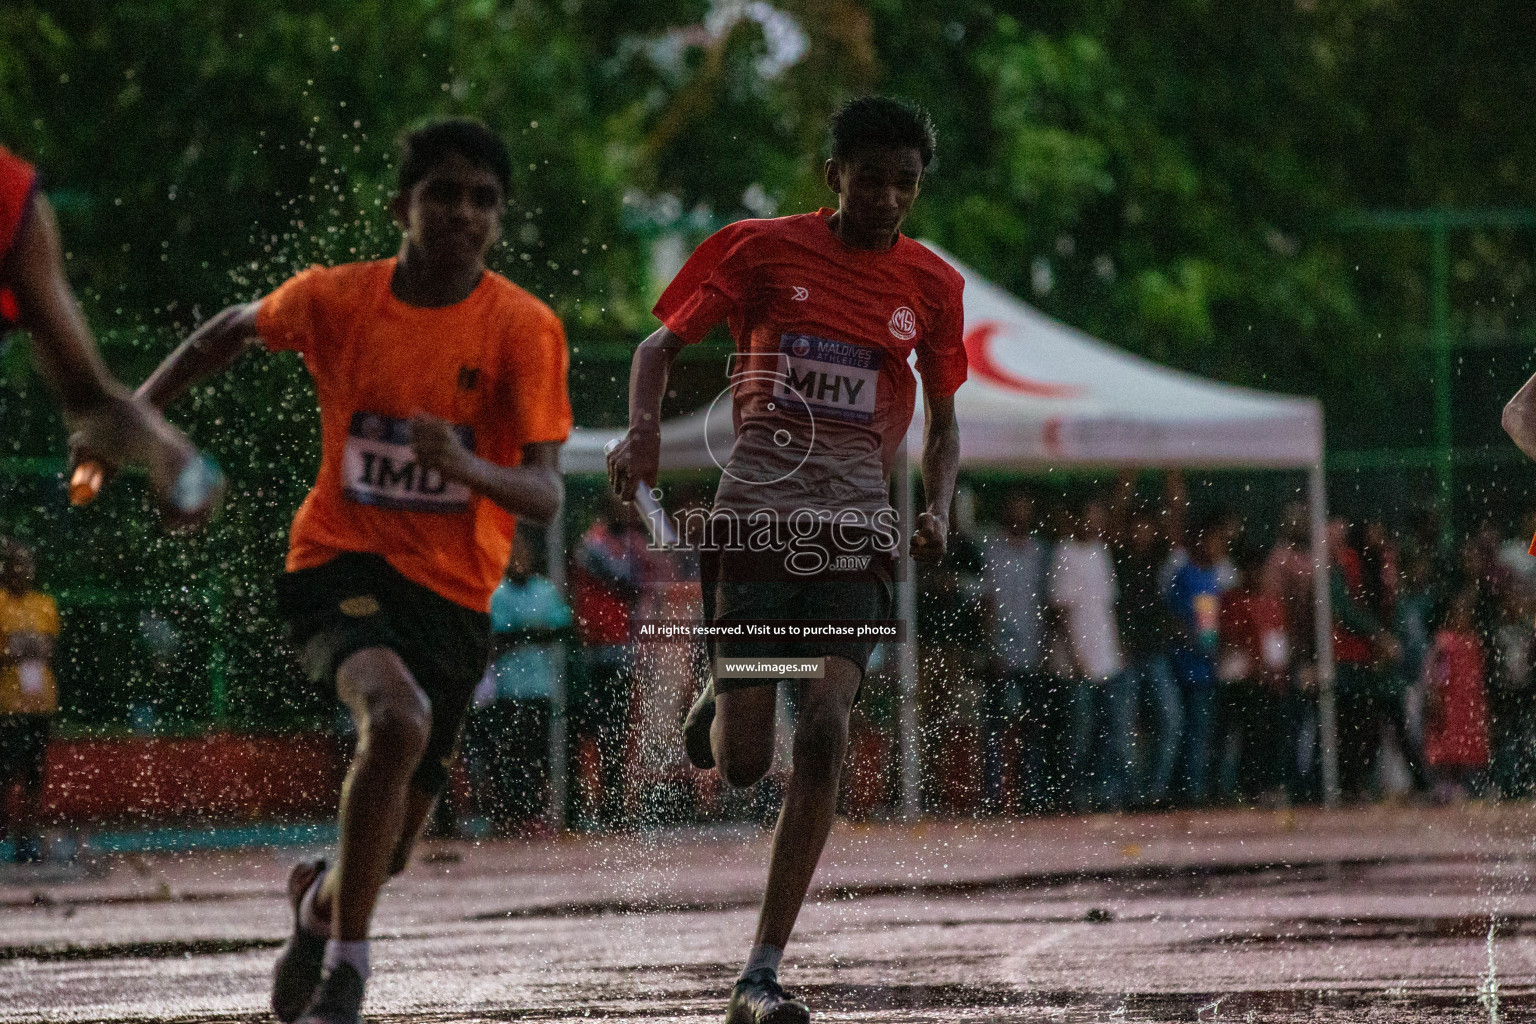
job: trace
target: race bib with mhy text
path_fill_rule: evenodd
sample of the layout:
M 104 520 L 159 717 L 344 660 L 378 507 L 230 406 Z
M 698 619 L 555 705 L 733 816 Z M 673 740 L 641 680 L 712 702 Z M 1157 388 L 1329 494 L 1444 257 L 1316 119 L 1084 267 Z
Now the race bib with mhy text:
M 775 386 L 775 396 L 786 400 L 785 409 L 802 414 L 808 409 L 811 415 L 858 423 L 871 423 L 874 417 L 878 381 L 883 350 L 804 335 L 786 334 L 781 337 L 780 358 L 781 378 Z

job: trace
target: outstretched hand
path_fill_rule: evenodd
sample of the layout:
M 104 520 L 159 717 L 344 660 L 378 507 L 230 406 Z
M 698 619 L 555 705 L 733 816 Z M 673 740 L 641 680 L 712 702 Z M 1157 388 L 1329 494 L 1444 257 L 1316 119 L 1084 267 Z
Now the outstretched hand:
M 151 497 L 165 527 L 173 531 L 196 530 L 206 526 L 220 508 L 227 484 L 217 465 L 199 453 L 193 444 L 141 398 L 123 394 L 110 394 L 98 409 L 70 417 L 69 459 L 68 466 L 72 504 L 84 504 L 92 499 L 119 474 L 122 460 L 142 465 L 147 469 Z M 135 439 L 137 447 L 125 447 L 124 438 Z

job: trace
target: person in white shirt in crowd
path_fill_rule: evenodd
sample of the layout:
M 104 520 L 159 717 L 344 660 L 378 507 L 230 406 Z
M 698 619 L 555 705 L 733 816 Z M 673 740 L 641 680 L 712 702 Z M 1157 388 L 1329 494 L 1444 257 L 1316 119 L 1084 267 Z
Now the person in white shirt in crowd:
M 1135 698 L 1134 680 L 1125 672 L 1116 613 L 1118 591 L 1111 552 L 1106 540 L 1108 512 L 1105 502 L 1093 499 L 1071 523 L 1072 532 L 1056 545 L 1052 558 L 1048 587 L 1049 602 L 1060 610 L 1073 658 L 1075 683 L 1072 698 L 1072 801 L 1079 813 L 1100 806 L 1123 808 L 1134 760 Z M 1100 747 L 1094 742 L 1100 730 L 1107 732 L 1107 743 Z M 1106 754 L 1101 765 L 1095 754 L 1100 751 Z
M 985 807 L 991 814 L 1013 809 L 1008 806 L 1010 793 L 1032 814 L 1050 809 L 1052 773 L 1060 766 L 1051 753 L 1064 733 L 1066 702 L 1042 670 L 1049 545 L 1035 531 L 1034 505 L 1028 492 L 1018 489 L 1007 498 L 1001 523 L 1003 530 L 983 541 L 982 586 L 987 633 L 991 638 L 990 666 L 983 683 L 982 712 Z

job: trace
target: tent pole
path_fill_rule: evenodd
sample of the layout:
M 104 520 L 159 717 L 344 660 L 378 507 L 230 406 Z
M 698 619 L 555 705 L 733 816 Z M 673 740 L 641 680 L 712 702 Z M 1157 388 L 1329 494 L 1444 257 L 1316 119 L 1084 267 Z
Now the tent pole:
M 549 826 L 557 833 L 565 832 L 566 823 L 565 813 L 568 782 L 567 705 L 568 645 L 562 642 L 552 645 L 552 671 L 548 736 L 549 780 L 548 806 L 546 813 Z M 569 602 L 566 577 L 565 508 L 563 504 L 545 528 L 545 547 L 547 576 L 561 595 Z
M 914 564 L 911 557 L 909 541 L 914 527 L 914 487 L 907 445 L 904 440 L 897 461 L 900 534 L 898 557 L 901 571 L 898 576 L 898 613 L 902 624 L 903 636 L 899 644 L 899 716 L 901 763 L 902 811 L 905 821 L 917 821 L 921 811 L 918 739 L 917 685 L 916 585 Z
M 1327 548 L 1327 518 L 1324 468 L 1321 459 L 1309 469 L 1308 485 L 1311 527 L 1317 684 L 1318 691 L 1321 768 L 1324 804 L 1336 808 L 1340 799 L 1337 740 L 1337 717 L 1335 695 L 1335 665 L 1332 636 L 1332 612 L 1329 582 L 1330 560 Z

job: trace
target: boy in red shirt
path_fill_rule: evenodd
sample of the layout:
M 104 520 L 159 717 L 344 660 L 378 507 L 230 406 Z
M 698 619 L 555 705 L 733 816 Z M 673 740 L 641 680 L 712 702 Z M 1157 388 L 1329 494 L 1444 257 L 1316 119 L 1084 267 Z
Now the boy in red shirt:
M 573 422 L 566 387 L 568 357 L 562 325 L 541 301 L 485 267 L 485 254 L 499 237 L 511 164 L 505 146 L 479 121 L 433 123 L 405 137 L 393 210 L 405 236 L 396 258 L 302 271 L 264 299 L 228 308 L 195 331 L 140 389 L 162 407 L 197 381 L 229 365 L 252 344 L 299 352 L 314 379 L 321 417 L 321 461 L 315 485 L 294 518 L 285 572 L 277 580 L 278 603 L 307 673 L 333 685 L 357 724 L 358 748 L 342 792 L 337 864 L 300 863 L 288 880 L 296 926 L 275 967 L 272 1005 L 279 1019 L 310 1024 L 356 1024 L 369 968 L 367 936 L 372 913 L 386 878 L 402 870 L 441 788 L 469 700 L 485 669 L 490 644 L 489 603 L 509 557 L 515 515 L 545 523 L 556 513 L 563 496 L 557 453 Z
M 143 401 L 131 395 L 105 367 L 64 274 L 61 241 L 52 209 L 38 185 L 38 174 L 33 167 L 0 146 L 0 352 L 4 349 L 4 335 L 15 326 L 27 329 L 32 336 L 33 354 L 39 373 L 58 396 L 71 432 L 73 456 L 148 468 L 151 492 L 166 521 L 181 526 L 199 525 L 211 515 L 222 491 L 218 468 L 198 454 L 186 438 Z
M 1467 799 L 1477 776 L 1487 769 L 1490 751 L 1485 677 L 1486 657 L 1475 626 L 1476 592 L 1468 588 L 1453 596 L 1424 665 L 1425 703 L 1424 756 L 1433 778 L 1435 798 L 1443 803 Z
M 825 181 L 838 198 L 838 210 L 730 224 L 700 245 L 654 308 L 663 325 L 639 346 L 631 369 L 629 433 L 609 455 L 609 476 L 617 495 L 632 499 L 636 485 L 654 486 L 658 466 L 660 409 L 672 360 L 719 322 L 727 322 L 738 347 L 732 389 L 735 441 L 716 498 L 703 583 L 706 618 L 717 625 L 759 621 L 889 620 L 893 556 L 899 538 L 887 495 L 893 463 L 913 415 L 916 384 L 907 358 L 914 353 L 924 387 L 926 422 L 922 469 L 927 504 L 909 541 L 914 559 L 937 562 L 944 553 L 960 448 L 952 395 L 966 377 L 960 276 L 934 253 L 899 232 L 933 154 L 935 139 L 927 114 L 892 99 L 866 98 L 849 103 L 833 118 Z M 728 1024 L 793 1024 L 809 1020 L 809 1010 L 778 986 L 777 969 L 832 824 L 849 719 L 874 642 L 826 638 L 814 643 L 735 639 L 710 645 L 719 658 L 824 658 L 824 677 L 799 681 L 792 769 L 779 819 L 755 942 L 730 1000 Z M 685 723 L 685 746 L 694 765 L 718 770 L 734 786 L 751 786 L 772 766 L 777 677 L 722 677 L 719 667 Z

